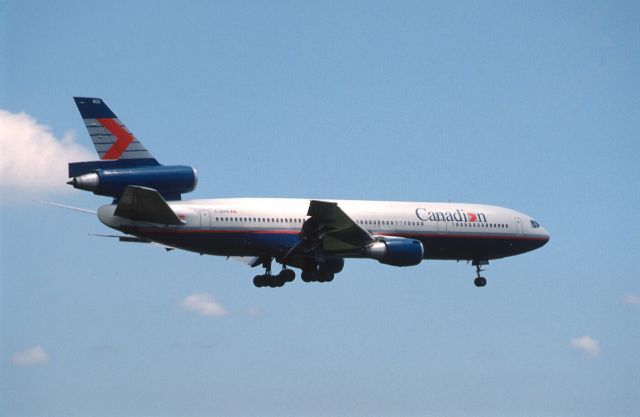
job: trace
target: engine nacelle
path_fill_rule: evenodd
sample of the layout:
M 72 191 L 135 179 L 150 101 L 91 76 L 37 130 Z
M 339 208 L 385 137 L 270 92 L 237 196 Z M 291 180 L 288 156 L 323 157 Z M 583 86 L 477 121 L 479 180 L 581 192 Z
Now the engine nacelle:
M 364 249 L 364 254 L 369 257 L 377 260 L 381 263 L 396 266 L 413 266 L 418 264 L 422 261 L 424 254 L 424 248 L 421 242 L 413 239 L 398 238 L 396 239 L 387 239 L 383 241 L 374 243 Z
M 75 188 L 90 191 L 97 195 L 110 196 L 116 198 L 120 197 L 128 185 L 142 186 L 155 189 L 167 200 L 179 200 L 182 193 L 191 192 L 197 186 L 197 173 L 194 168 L 187 166 L 160 166 L 105 169 L 100 169 L 74 177 L 69 183 Z

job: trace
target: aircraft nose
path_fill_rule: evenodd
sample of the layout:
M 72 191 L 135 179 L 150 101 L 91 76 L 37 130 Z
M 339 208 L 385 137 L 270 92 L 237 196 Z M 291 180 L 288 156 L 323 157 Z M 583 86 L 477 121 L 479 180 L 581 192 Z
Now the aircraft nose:
M 542 236 L 543 240 L 543 245 L 547 243 L 550 239 L 550 235 L 546 229 L 542 228 L 541 228 L 540 232 Z

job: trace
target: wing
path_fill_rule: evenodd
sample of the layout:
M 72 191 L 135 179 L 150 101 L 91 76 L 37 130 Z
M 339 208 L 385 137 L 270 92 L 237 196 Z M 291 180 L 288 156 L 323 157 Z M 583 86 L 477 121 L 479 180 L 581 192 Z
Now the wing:
M 114 215 L 134 220 L 145 221 L 170 225 L 181 225 L 185 223 L 183 220 L 179 219 L 168 204 L 156 190 L 150 188 L 137 186 L 127 186 L 122 195 L 115 210 Z
M 367 231 L 361 227 L 353 220 L 334 202 L 311 200 L 307 215 L 311 217 L 303 224 L 303 242 L 300 246 L 303 251 L 310 252 L 319 248 L 326 253 L 343 253 L 359 251 L 364 247 L 376 242 L 375 238 Z

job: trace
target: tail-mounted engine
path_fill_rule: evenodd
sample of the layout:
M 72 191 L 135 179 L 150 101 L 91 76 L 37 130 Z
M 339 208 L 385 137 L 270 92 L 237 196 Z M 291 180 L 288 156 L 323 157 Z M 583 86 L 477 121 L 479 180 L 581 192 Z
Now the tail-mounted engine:
M 167 200 L 181 200 L 181 194 L 193 191 L 197 184 L 197 174 L 195 169 L 189 166 L 168 166 L 159 165 L 127 167 L 116 164 L 107 165 L 104 161 L 97 161 L 93 163 L 85 163 L 69 164 L 69 175 L 72 179 L 67 183 L 76 188 L 93 192 L 94 194 L 113 197 L 118 200 L 126 187 L 130 185 L 151 188 L 156 190 Z

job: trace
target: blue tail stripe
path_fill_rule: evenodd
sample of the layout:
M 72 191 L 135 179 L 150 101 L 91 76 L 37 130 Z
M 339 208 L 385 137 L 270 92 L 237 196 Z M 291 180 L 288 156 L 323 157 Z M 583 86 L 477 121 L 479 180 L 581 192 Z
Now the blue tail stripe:
M 100 98 L 82 97 L 74 97 L 74 100 L 83 119 L 112 118 L 117 118 L 117 117 Z

